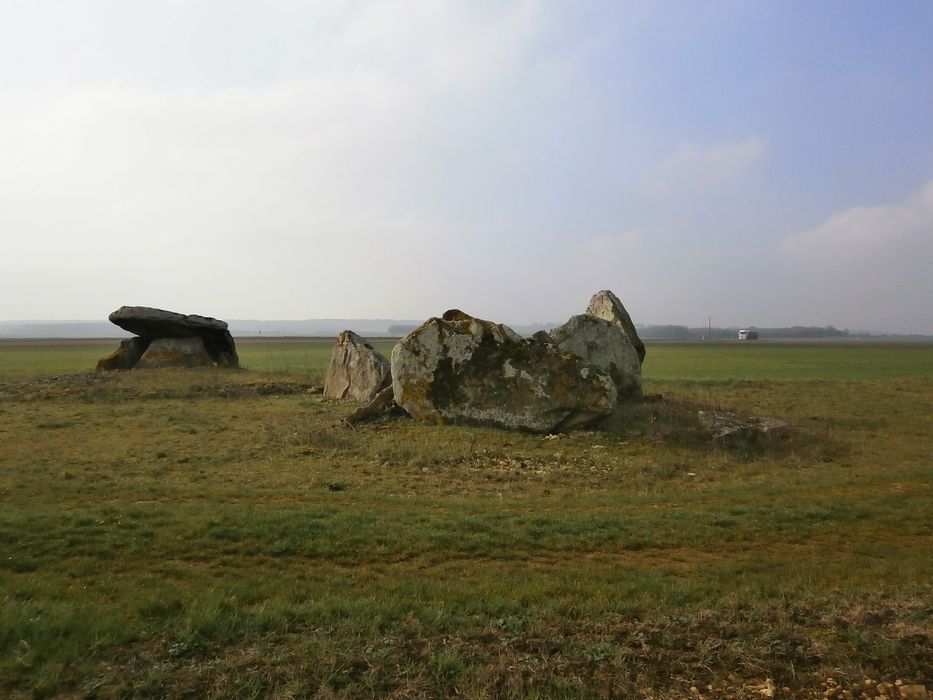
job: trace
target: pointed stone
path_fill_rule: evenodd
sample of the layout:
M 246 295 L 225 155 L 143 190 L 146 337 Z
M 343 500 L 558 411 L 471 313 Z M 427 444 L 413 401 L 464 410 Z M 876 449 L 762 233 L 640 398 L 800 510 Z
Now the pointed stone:
M 593 295 L 585 312 L 614 323 L 619 327 L 637 351 L 639 362 L 643 364 L 646 352 L 645 347 L 638 335 L 634 324 L 629 314 L 616 295 L 608 290 L 602 290 Z
M 352 331 L 344 330 L 339 335 L 333 348 L 330 364 L 325 378 L 324 396 L 337 399 L 348 399 L 367 404 L 383 389 L 391 384 L 390 362 L 361 337 Z

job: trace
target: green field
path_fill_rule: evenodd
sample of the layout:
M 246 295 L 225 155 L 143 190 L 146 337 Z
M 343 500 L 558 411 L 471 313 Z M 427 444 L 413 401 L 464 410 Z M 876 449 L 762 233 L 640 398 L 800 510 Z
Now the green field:
M 720 343 L 649 343 L 652 359 L 644 366 L 644 376 L 651 380 L 707 381 L 712 380 L 820 380 L 933 378 L 933 342 L 897 343 L 893 342 L 839 341 L 801 343 L 783 342 L 735 342 Z M 92 371 L 98 360 L 117 347 L 117 340 L 88 340 L 79 341 L 0 341 L 0 377 L 21 377 Z M 329 361 L 332 339 L 296 339 L 266 340 L 252 338 L 237 341 L 242 366 L 252 371 L 303 374 L 313 377 L 324 371 Z M 375 339 L 372 344 L 386 356 L 390 354 L 394 341 Z
M 239 341 L 243 371 L 90 372 L 116 342 L 0 344 L 0 697 L 653 697 L 899 697 L 893 683 L 933 685 L 933 488 L 933 344 L 653 344 L 645 363 L 646 392 L 664 399 L 626 405 L 597 429 L 556 438 L 458 426 L 433 427 L 395 418 L 350 428 L 341 420 L 352 408 L 314 394 L 329 356 L 329 341 Z M 783 418 L 796 427 L 789 439 L 716 444 L 700 432 L 695 411 L 711 408 Z

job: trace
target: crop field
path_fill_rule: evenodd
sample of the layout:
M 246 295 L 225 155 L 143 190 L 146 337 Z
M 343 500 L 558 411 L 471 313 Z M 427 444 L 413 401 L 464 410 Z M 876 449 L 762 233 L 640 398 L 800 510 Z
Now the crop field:
M 319 395 L 331 340 L 238 340 L 243 370 L 161 370 L 97 373 L 93 363 L 116 347 L 116 341 L 0 342 L 0 697 L 545 698 L 908 698 L 933 685 L 933 343 L 649 344 L 644 370 L 646 400 L 626 404 L 593 430 L 551 437 L 464 426 L 429 426 L 396 417 L 350 427 L 343 419 L 353 408 Z M 707 408 L 784 419 L 795 428 L 783 439 L 715 442 L 701 430 L 696 412 Z

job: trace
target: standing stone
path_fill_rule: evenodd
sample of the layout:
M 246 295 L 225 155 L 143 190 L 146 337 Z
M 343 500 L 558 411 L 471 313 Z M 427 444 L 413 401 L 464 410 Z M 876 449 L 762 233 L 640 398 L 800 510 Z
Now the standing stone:
M 561 326 L 553 329 L 549 332 L 550 340 L 560 349 L 571 352 L 608 373 L 615 383 L 619 394 L 638 395 L 641 391 L 641 365 L 636 349 L 619 327 L 608 320 L 589 314 L 575 315 Z
M 645 347 L 639 336 L 630 316 L 616 295 L 608 290 L 602 290 L 593 295 L 586 310 L 587 313 L 609 321 L 619 327 L 637 351 L 639 362 L 643 363 L 646 352 Z
M 362 338 L 351 330 L 344 330 L 339 335 L 333 349 L 330 364 L 325 378 L 324 396 L 337 399 L 349 399 L 363 403 L 369 403 L 383 389 L 391 385 L 391 373 L 389 361 Z
M 457 310 L 450 310 L 440 318 L 432 318 L 401 340 L 392 353 L 392 377 L 395 402 L 415 419 L 438 423 L 468 423 L 543 432 L 559 432 L 590 424 L 611 413 L 617 398 L 616 387 L 609 375 L 575 355 L 551 346 L 527 341 L 506 326 L 475 318 Z
M 136 364 L 136 368 L 197 367 L 210 367 L 214 365 L 214 361 L 208 353 L 202 339 L 198 337 L 188 337 L 186 338 L 159 338 L 152 340 L 145 352 Z

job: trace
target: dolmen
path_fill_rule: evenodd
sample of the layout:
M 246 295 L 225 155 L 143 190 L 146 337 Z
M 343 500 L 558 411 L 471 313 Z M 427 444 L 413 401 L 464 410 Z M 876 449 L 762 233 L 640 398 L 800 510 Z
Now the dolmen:
M 364 404 L 346 420 L 351 423 L 386 414 L 397 406 L 415 419 L 433 423 L 470 424 L 551 433 L 589 426 L 610 414 L 618 402 L 641 394 L 641 365 L 646 350 L 627 311 L 613 292 L 604 289 L 593 296 L 586 312 L 549 331 L 540 331 L 527 340 L 505 325 L 474 317 L 456 308 L 426 321 L 402 339 L 394 348 L 389 362 L 352 331 L 343 331 L 335 344 L 325 386 L 325 396 L 351 399 Z
M 138 306 L 122 306 L 108 316 L 111 322 L 137 336 L 120 342 L 119 348 L 110 355 L 100 360 L 97 365 L 98 370 L 111 370 L 141 368 L 183 367 L 238 367 L 239 363 L 234 341 L 226 322 L 214 318 L 197 315 L 187 315 L 155 308 Z

